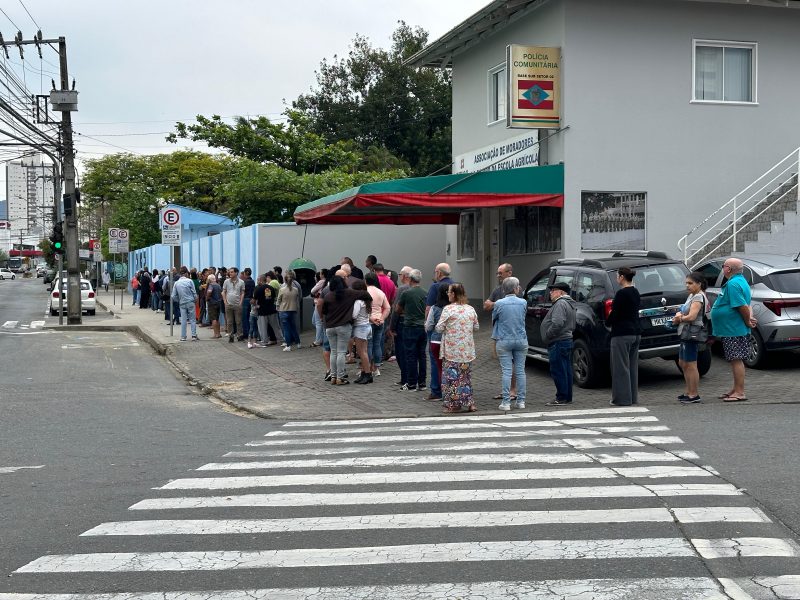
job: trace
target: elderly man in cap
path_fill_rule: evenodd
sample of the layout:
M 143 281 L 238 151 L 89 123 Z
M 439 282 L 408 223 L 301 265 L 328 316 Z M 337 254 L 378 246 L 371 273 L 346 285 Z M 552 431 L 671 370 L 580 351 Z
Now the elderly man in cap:
M 550 371 L 556 387 L 556 399 L 546 404 L 549 406 L 564 406 L 572 404 L 573 377 L 572 360 L 573 334 L 576 324 L 576 311 L 575 304 L 569 294 L 570 290 L 569 285 L 563 282 L 556 282 L 549 287 L 552 304 L 550 309 L 541 324 L 541 335 L 548 347 Z

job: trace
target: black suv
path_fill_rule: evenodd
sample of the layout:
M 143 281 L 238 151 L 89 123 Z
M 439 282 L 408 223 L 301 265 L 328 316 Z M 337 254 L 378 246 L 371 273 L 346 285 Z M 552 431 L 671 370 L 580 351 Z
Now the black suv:
M 591 259 L 559 259 L 535 276 L 525 288 L 525 298 L 528 304 L 526 327 L 529 347 L 528 357 L 548 361 L 547 349 L 540 335 L 541 323 L 551 305 L 547 286 L 563 281 L 569 285 L 572 297 L 577 303 L 576 325 L 573 354 L 574 382 L 581 387 L 594 387 L 609 377 L 610 328 L 606 323 L 615 293 L 619 288 L 616 278 L 617 269 L 628 266 L 636 271 L 634 283 L 641 296 L 640 320 L 642 332 L 639 354 L 640 359 L 658 357 L 668 360 L 677 360 L 679 345 L 677 330 L 672 324 L 672 318 L 687 298 L 685 278 L 689 271 L 682 262 L 670 258 L 663 252 L 617 252 L 610 257 Z M 707 348 L 698 357 L 698 369 L 701 376 L 707 372 L 711 363 L 711 352 Z

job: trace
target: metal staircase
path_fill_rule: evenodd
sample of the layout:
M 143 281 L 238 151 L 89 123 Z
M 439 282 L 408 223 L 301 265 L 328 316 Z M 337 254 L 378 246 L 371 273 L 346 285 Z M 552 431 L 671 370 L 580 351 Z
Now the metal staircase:
M 686 264 L 691 268 L 709 259 L 729 255 L 734 252 L 746 252 L 746 242 L 756 242 L 765 235 L 790 223 L 798 223 L 798 173 L 800 169 L 800 147 L 792 152 L 697 225 L 679 240 L 678 247 Z M 796 236 L 800 239 L 800 229 Z

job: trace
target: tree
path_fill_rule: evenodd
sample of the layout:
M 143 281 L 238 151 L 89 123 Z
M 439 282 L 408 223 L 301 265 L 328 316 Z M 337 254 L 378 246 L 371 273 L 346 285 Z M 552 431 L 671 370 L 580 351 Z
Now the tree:
M 44 259 L 49 267 L 54 267 L 55 263 L 55 256 L 53 250 L 51 241 L 48 239 L 42 239 L 38 244 L 38 248 L 42 251 Z M 0 251 L 0 260 L 2 260 L 2 251 Z
M 9 256 L 4 250 L 0 249 L 0 262 L 4 263 L 9 260 Z
M 449 72 L 436 69 L 410 67 L 402 62 L 427 45 L 428 35 L 421 27 L 413 28 L 401 21 L 392 36 L 392 44 L 389 50 L 374 48 L 366 37 L 356 36 L 347 57 L 322 60 L 317 76 L 317 87 L 294 101 L 293 106 L 309 118 L 311 129 L 330 142 L 354 140 L 364 153 L 370 148 L 380 148 L 410 166 L 416 176 L 449 170 L 451 149 L 451 85 Z

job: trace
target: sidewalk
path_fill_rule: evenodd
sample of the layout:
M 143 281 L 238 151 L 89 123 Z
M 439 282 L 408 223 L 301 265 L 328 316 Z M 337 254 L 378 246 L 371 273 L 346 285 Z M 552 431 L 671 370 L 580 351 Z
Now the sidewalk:
M 211 328 L 198 328 L 199 342 L 179 342 L 180 328 L 176 324 L 173 337 L 163 313 L 132 306 L 128 297 L 123 308 L 106 306 L 110 298 L 100 298 L 97 309 L 108 311 L 113 318 L 102 321 L 101 327 L 127 330 L 140 337 L 166 358 L 192 385 L 234 407 L 261 417 L 281 420 L 298 419 L 332 419 L 441 416 L 441 403 L 425 400 L 429 392 L 400 392 L 395 382 L 399 381 L 399 369 L 395 362 L 385 362 L 374 384 L 336 387 L 323 380 L 325 371 L 320 348 L 308 348 L 314 333 L 307 331 L 300 335 L 305 348 L 283 353 L 280 346 L 249 349 L 244 342 L 229 343 L 227 337 L 211 340 Z M 500 392 L 500 370 L 498 361 L 492 358 L 489 342 L 490 326 L 488 319 L 484 319 L 475 337 L 479 355 L 473 366 L 473 383 L 479 414 L 502 414 L 497 409 L 499 402 L 491 398 Z M 683 391 L 683 379 L 673 362 L 654 359 L 640 363 L 640 401 L 642 405 L 677 405 L 676 396 Z M 788 366 L 769 370 L 748 370 L 749 403 L 796 401 L 793 391 L 797 371 Z M 554 395 L 554 387 L 546 364 L 529 360 L 527 367 L 527 410 L 541 410 Z M 723 403 L 715 397 L 729 388 L 730 372 L 726 363 L 715 356 L 711 371 L 700 381 L 705 403 Z M 574 388 L 575 408 L 601 408 L 609 405 L 610 388 L 588 390 Z M 347 365 L 352 379 L 357 365 Z

